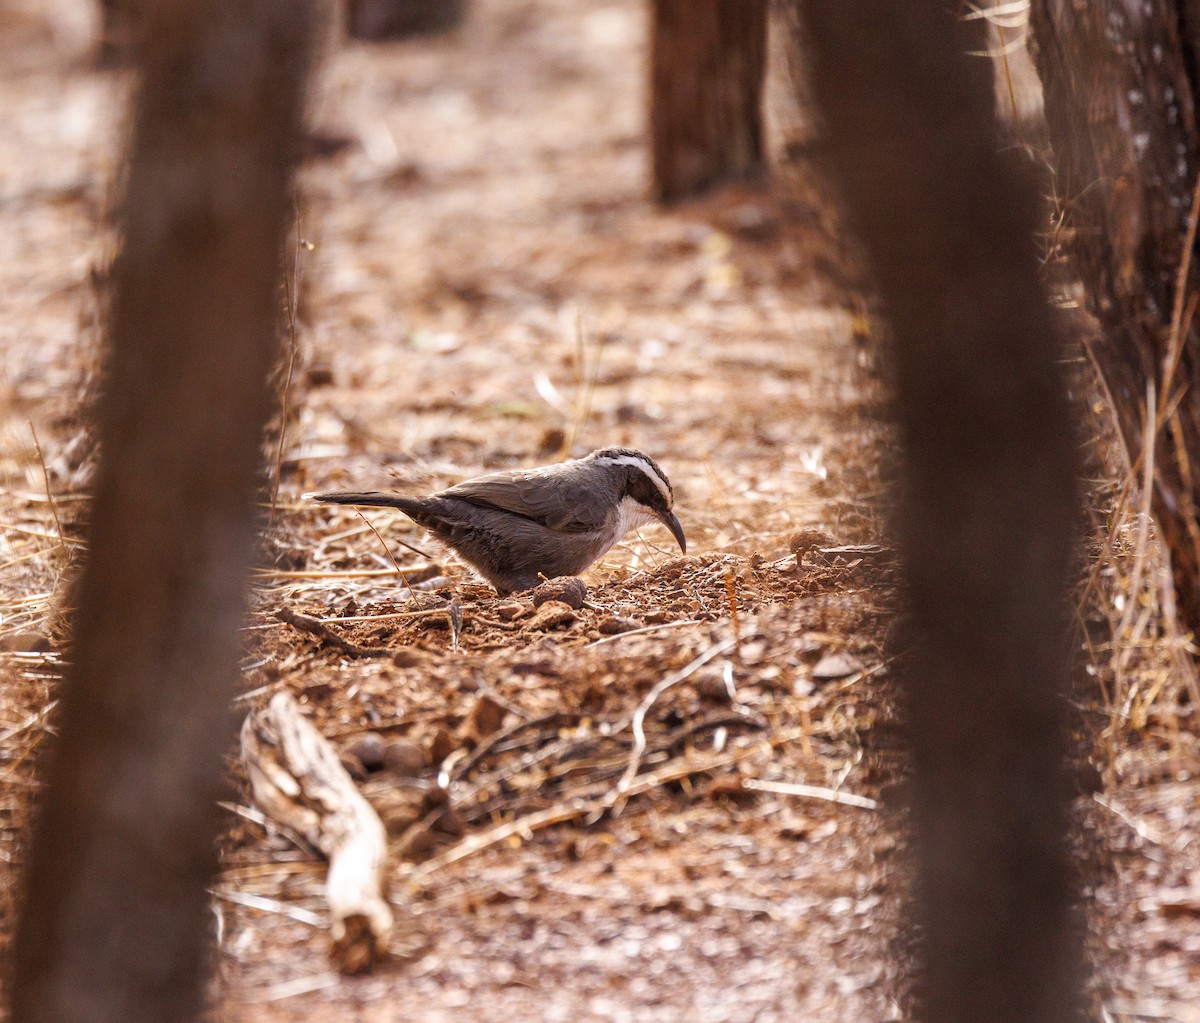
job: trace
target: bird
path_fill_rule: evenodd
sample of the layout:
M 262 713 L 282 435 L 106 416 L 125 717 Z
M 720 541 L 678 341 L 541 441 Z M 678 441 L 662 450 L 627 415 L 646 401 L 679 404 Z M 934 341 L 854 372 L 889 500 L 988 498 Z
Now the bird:
M 580 458 L 529 469 L 502 470 L 471 478 L 423 498 L 387 492 L 328 492 L 305 495 L 319 503 L 399 509 L 475 568 L 502 596 L 532 588 L 544 579 L 579 575 L 635 527 L 657 520 L 668 528 L 682 552 L 686 553 L 686 535 L 673 509 L 674 494 L 670 481 L 658 464 L 642 451 L 625 447 L 605 447 Z

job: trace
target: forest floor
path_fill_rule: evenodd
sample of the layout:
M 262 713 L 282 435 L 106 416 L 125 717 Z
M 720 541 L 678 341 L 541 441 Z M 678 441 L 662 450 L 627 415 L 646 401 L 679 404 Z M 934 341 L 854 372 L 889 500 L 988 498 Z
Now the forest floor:
M 343 978 L 329 966 L 323 862 L 256 815 L 237 758 L 213 906 L 219 952 L 212 993 L 214 1020 L 595 1020 L 886 1020 L 905 1016 L 903 776 L 888 639 L 897 604 L 885 540 L 893 433 L 875 364 L 879 333 L 855 290 L 830 203 L 802 164 L 764 184 L 662 211 L 647 200 L 644 5 L 636 0 L 476 0 L 469 23 L 441 39 L 335 49 L 324 63 L 313 106 L 321 146 L 301 175 L 296 265 L 300 288 L 277 492 L 257 577 L 238 712 L 288 690 L 358 771 L 394 834 L 395 959 L 366 977 Z M 126 82 L 88 65 L 86 10 L 49 21 L 29 1 L 6 10 L 1 38 L 0 412 L 0 936 L 7 942 L 36 783 L 35 755 L 52 725 L 64 580 L 78 559 L 89 452 L 79 406 L 93 383 L 112 186 Z M 1200 847 L 1190 831 L 1200 804 L 1200 747 L 1178 660 L 1188 649 L 1163 626 L 1153 545 L 1119 471 L 1095 468 L 1091 500 L 1095 531 L 1081 589 L 1076 758 L 1098 779 L 1077 801 L 1077 836 L 1094 960 L 1093 1007 L 1099 1019 L 1200 1021 Z M 538 464 L 615 443 L 646 449 L 671 476 L 689 547 L 682 557 L 658 526 L 631 537 L 586 575 L 592 608 L 533 607 L 528 595 L 502 600 L 397 514 L 331 509 L 301 499 L 311 489 L 433 488 L 490 468 Z M 275 618 L 282 609 L 322 618 L 344 638 L 393 655 L 357 658 Z M 616 812 L 580 817 L 572 807 L 610 795 L 632 763 L 642 784 Z M 448 811 L 414 815 L 412 794 L 436 787 L 439 769 L 451 779 Z M 443 573 L 412 597 L 392 561 L 416 587 L 430 562 L 400 542 L 429 553 Z M 647 749 L 636 752 L 630 721 L 645 700 Z M 1083 393 L 1079 407 L 1103 424 L 1101 399 Z M 445 609 L 452 594 L 463 614 L 457 629 Z M 773 102 L 788 91 L 776 72 Z

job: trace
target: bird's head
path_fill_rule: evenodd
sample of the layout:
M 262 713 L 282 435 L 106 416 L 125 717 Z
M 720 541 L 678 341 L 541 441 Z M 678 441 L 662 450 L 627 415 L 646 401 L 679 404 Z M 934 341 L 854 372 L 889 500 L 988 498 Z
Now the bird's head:
M 651 516 L 664 524 L 672 534 L 682 551 L 686 553 L 686 538 L 681 524 L 673 511 L 674 495 L 669 479 L 655 461 L 643 452 L 631 448 L 609 447 L 594 452 L 586 458 L 599 466 L 610 468 L 618 474 L 619 488 L 622 499 L 629 499 Z

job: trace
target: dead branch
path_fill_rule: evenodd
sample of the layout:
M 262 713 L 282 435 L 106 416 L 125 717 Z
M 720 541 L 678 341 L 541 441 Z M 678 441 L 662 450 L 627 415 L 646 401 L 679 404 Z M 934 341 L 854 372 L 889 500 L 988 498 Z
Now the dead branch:
M 367 658 L 392 656 L 396 651 L 387 647 L 368 647 L 357 644 L 341 636 L 327 625 L 318 619 L 283 607 L 274 613 L 277 619 L 298 629 L 318 637 L 324 645 L 335 647 L 350 656 Z
M 326 889 L 332 918 L 332 959 L 344 973 L 364 973 L 385 952 L 394 916 L 383 895 L 387 853 L 385 828 L 377 814 L 355 786 L 330 743 L 302 716 L 297 703 L 288 693 L 278 693 L 264 710 L 247 716 L 241 732 L 242 755 L 257 804 L 272 819 L 296 831 L 330 860 Z
M 620 793 L 613 789 L 590 798 L 580 795 L 578 790 L 551 807 L 496 825 L 485 831 L 474 834 L 410 870 L 408 876 L 409 883 L 418 884 L 439 871 L 513 837 L 527 839 L 536 831 L 574 819 L 597 819 L 620 803 L 686 777 L 715 771 L 744 761 L 797 739 L 802 732 L 795 729 L 740 746 L 729 752 L 703 758 L 684 755 L 673 759 L 656 770 L 637 777 Z
M 646 747 L 646 738 L 644 730 L 644 720 L 647 713 L 660 696 L 669 688 L 687 679 L 706 663 L 731 649 L 736 643 L 736 637 L 730 637 L 720 643 L 704 651 L 684 667 L 662 679 L 645 697 L 635 713 L 631 722 L 635 740 L 634 749 L 630 756 L 628 765 L 616 789 L 616 795 L 620 796 L 630 790 L 631 784 L 638 771 L 642 755 Z

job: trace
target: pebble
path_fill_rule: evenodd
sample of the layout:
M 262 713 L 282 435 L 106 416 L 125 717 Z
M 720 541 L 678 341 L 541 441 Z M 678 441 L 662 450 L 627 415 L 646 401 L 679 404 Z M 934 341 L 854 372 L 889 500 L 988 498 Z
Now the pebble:
M 599 632 L 604 635 L 615 635 L 635 630 L 641 626 L 637 619 L 620 616 L 616 614 L 610 614 L 599 622 L 598 627 Z
M 540 606 L 530 622 L 530 628 L 541 631 L 565 627 L 574 623 L 577 617 L 574 610 L 566 603 L 556 600 L 548 600 Z
M 356 758 L 368 772 L 375 772 L 384 766 L 385 743 L 382 738 L 374 733 L 366 733 L 357 737 L 347 744 L 344 751 L 349 755 Z
M 425 754 L 418 744 L 409 739 L 401 737 L 392 739 L 385 744 L 383 752 L 383 765 L 388 771 L 403 777 L 411 777 L 419 775 L 426 766 Z
M 581 580 L 575 577 L 562 577 L 543 582 L 532 591 L 532 601 L 536 609 L 550 601 L 557 601 L 563 603 L 576 610 L 580 609 L 587 599 L 587 587 Z
M 37 632 L 28 631 L 15 633 L 0 640 L 0 649 L 10 652 L 39 653 L 49 652 L 52 647 L 50 639 L 46 636 Z
M 812 671 L 812 679 L 819 681 L 828 681 L 843 678 L 862 670 L 862 662 L 852 655 L 847 653 L 832 653 L 826 655 L 819 660 Z
M 789 539 L 789 549 L 796 558 L 798 564 L 802 562 L 806 554 L 818 549 L 836 546 L 834 538 L 824 531 L 816 528 L 805 528 L 793 533 Z

